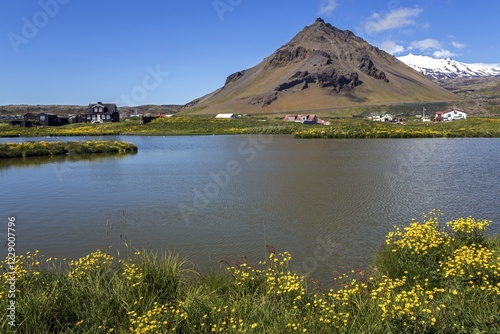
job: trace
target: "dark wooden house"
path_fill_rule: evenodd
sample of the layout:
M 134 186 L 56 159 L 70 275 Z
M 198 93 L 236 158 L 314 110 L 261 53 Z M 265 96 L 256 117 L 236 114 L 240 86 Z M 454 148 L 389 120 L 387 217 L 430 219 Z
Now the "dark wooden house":
M 60 126 L 64 125 L 69 124 L 69 118 L 68 116 L 64 116 L 58 115 L 51 113 L 41 113 L 37 115 L 37 119 L 36 124 L 40 125 L 41 126 Z
M 23 116 L 24 120 L 24 121 L 28 121 L 35 122 L 37 121 L 37 115 L 32 113 L 27 113 Z
M 99 102 L 96 104 L 89 104 L 86 113 L 86 123 L 100 123 L 119 122 L 119 115 L 116 104 L 112 104 Z
M 58 117 L 56 114 L 50 113 L 41 113 L 37 115 L 37 123 L 42 126 L 55 126 L 59 125 L 58 122 Z

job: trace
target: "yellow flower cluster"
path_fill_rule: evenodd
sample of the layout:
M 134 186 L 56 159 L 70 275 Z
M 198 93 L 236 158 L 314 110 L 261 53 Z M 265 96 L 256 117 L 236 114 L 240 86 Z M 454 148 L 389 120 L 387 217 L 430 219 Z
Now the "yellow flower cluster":
M 10 278 L 14 278 L 18 282 L 28 277 L 30 281 L 37 280 L 41 273 L 40 268 L 40 261 L 42 257 L 39 253 L 39 250 L 35 250 L 32 254 L 29 250 L 25 255 L 16 255 L 15 258 L 8 258 L 4 259 L 3 263 L 2 278 L 2 282 L 6 283 Z M 11 269 L 11 264 L 13 264 L 15 268 Z
M 227 305 L 222 307 L 214 307 L 207 313 L 202 316 L 202 321 L 197 329 L 197 330 L 202 331 L 209 330 L 210 332 L 229 333 L 245 333 L 248 331 L 248 327 L 254 329 L 258 327 L 258 323 L 253 323 L 249 325 L 245 323 L 243 319 L 239 318 L 236 318 L 236 309 L 232 308 L 231 310 Z M 211 321 L 207 320 L 209 319 L 214 319 Z
M 382 320 L 389 320 L 398 322 L 405 327 L 411 325 L 416 328 L 422 329 L 430 326 L 434 326 L 436 322 L 436 318 L 433 314 L 442 310 L 446 306 L 443 304 L 436 305 L 433 301 L 437 293 L 443 293 L 445 289 L 435 288 L 429 291 L 427 279 L 423 287 L 419 284 L 415 284 L 408 290 L 402 289 L 407 283 L 407 278 L 403 277 L 400 279 L 390 279 L 384 275 L 383 281 L 379 283 L 377 288 L 371 291 L 371 297 L 378 301 L 382 314 Z
M 348 319 L 350 318 L 350 313 L 345 310 L 341 310 L 338 306 L 339 302 L 338 298 L 344 297 L 342 293 L 335 292 L 334 290 L 330 290 L 326 297 L 320 294 L 314 294 L 313 297 L 314 298 L 312 304 L 310 305 L 314 311 L 319 317 L 319 322 L 329 327 L 332 327 L 338 330 L 347 327 L 348 323 Z M 355 295 L 353 294 L 347 293 L 351 296 Z M 306 303 L 306 308 L 308 306 Z M 342 302 L 339 303 L 342 305 Z
M 453 257 L 448 257 L 447 262 L 441 263 L 441 267 L 444 272 L 445 278 L 450 279 L 455 279 L 458 283 L 465 282 L 469 287 L 492 291 L 500 295 L 500 256 L 495 256 L 496 252 L 481 245 L 473 244 L 469 246 L 464 246 L 454 251 Z
M 132 287 L 134 287 L 138 286 L 142 283 L 143 277 L 143 273 L 142 269 L 137 266 L 136 264 L 128 262 L 127 262 L 123 264 L 125 268 L 122 274 L 126 279 L 132 283 Z
M 452 229 L 452 231 L 458 234 L 472 234 L 478 232 L 483 233 L 487 229 L 491 222 L 487 220 L 476 220 L 471 217 L 464 218 L 460 218 L 447 223 L 445 224 Z
M 247 263 L 242 263 L 237 266 L 229 266 L 228 269 L 231 273 L 235 281 L 235 284 L 239 286 L 245 286 L 252 283 L 265 282 L 268 294 L 284 295 L 299 299 L 305 294 L 305 280 L 303 276 L 293 273 L 289 270 L 288 265 L 292 258 L 289 252 L 285 252 L 276 254 L 272 252 L 269 255 L 269 262 L 259 262 L 259 264 L 265 266 L 265 269 L 260 269 L 249 266 Z
M 138 315 L 136 311 L 129 311 L 128 314 L 130 318 L 130 325 L 131 325 L 129 329 L 131 333 L 138 334 L 156 333 L 163 332 L 167 329 L 168 321 L 162 320 L 166 315 L 169 311 L 168 305 L 163 304 L 159 304 L 155 302 L 151 310 L 142 315 Z
M 268 288 L 268 293 L 274 293 L 277 295 L 288 295 L 299 300 L 305 293 L 305 284 L 304 277 L 295 273 L 292 273 L 288 268 L 288 263 L 293 259 L 288 251 L 283 253 L 270 253 L 269 258 L 270 264 L 267 268 L 265 273 L 266 281 Z
M 68 277 L 77 279 L 86 277 L 90 273 L 98 272 L 102 268 L 108 268 L 112 266 L 114 258 L 110 255 L 104 253 L 99 250 L 97 251 L 77 260 L 71 260 L 69 264 L 71 269 L 70 274 L 69 272 Z
M 388 232 L 386 239 L 386 244 L 392 247 L 392 251 L 396 252 L 399 250 L 406 250 L 415 255 L 424 255 L 428 254 L 429 250 L 448 245 L 450 244 L 451 239 L 446 232 L 438 230 L 438 221 L 434 218 L 430 218 L 429 220 L 423 223 L 413 222 L 402 230 L 399 227 L 395 226 L 395 232 Z

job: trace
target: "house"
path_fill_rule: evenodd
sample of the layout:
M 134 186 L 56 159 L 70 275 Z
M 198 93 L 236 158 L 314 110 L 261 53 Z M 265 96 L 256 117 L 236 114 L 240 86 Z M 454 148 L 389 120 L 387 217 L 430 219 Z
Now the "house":
M 23 116 L 24 120 L 25 121 L 29 121 L 36 122 L 37 120 L 37 115 L 32 113 L 27 113 Z
M 387 122 L 391 122 L 396 119 L 395 118 L 393 115 L 385 113 L 386 114 L 374 115 L 370 114 L 367 119 L 371 119 L 373 121 Z
M 459 110 L 453 110 L 449 111 L 440 111 L 436 112 L 436 117 L 435 115 L 434 121 L 451 121 L 455 120 L 466 119 L 467 117 L 467 113 Z
M 311 114 L 309 115 L 286 115 L 284 119 L 286 121 L 295 122 L 299 122 L 303 124 L 318 124 L 318 119 L 316 115 L 315 114 Z
M 58 126 L 58 115 L 51 113 L 41 113 L 37 115 L 37 123 L 42 126 Z
M 156 119 L 161 117 L 162 116 L 146 115 L 142 115 L 141 118 L 140 123 L 142 124 L 146 124 L 151 122 Z
M 234 114 L 228 113 L 224 113 L 226 114 L 220 114 L 216 115 L 215 119 L 216 118 L 227 119 L 237 119 L 236 115 Z
M 89 104 L 86 113 L 86 123 L 102 123 L 119 122 L 119 115 L 116 104 L 97 102 L 97 104 Z

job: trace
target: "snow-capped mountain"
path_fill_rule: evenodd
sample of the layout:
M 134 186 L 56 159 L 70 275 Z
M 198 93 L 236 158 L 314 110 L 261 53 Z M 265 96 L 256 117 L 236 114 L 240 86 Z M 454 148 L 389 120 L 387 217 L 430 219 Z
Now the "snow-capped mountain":
M 474 64 L 469 64 L 456 61 L 450 58 L 437 59 L 427 56 L 414 55 L 410 53 L 410 55 L 398 57 L 399 60 L 430 78 L 433 79 L 443 79 L 469 77 L 483 77 L 500 76 L 500 65 Z

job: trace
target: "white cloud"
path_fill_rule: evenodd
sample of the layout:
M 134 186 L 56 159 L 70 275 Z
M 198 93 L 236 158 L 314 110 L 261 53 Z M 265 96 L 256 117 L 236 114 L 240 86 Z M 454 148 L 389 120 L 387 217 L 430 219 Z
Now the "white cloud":
M 423 10 L 418 8 L 406 8 L 402 7 L 391 11 L 384 14 L 376 13 L 369 17 L 364 24 L 364 30 L 369 34 L 382 32 L 382 31 L 394 29 L 406 26 L 415 24 L 414 18 L 418 16 Z
M 419 49 L 423 51 L 430 49 L 440 49 L 441 45 L 439 41 L 438 41 L 434 39 L 428 38 L 423 40 L 417 41 L 413 41 L 411 44 L 409 49 L 415 49 L 413 48 Z
M 405 48 L 402 46 L 395 43 L 394 41 L 387 40 L 382 43 L 379 46 L 381 49 L 389 53 L 394 55 L 395 54 L 401 53 L 405 51 Z
M 449 58 L 457 55 L 449 50 L 441 49 L 436 51 L 433 54 L 434 58 Z
M 318 15 L 332 16 L 333 12 L 337 6 L 337 0 L 321 0 L 320 3 L 320 7 L 318 13 Z
M 452 46 L 458 49 L 461 49 L 465 47 L 466 45 L 462 43 L 454 41 L 450 44 L 452 44 Z

